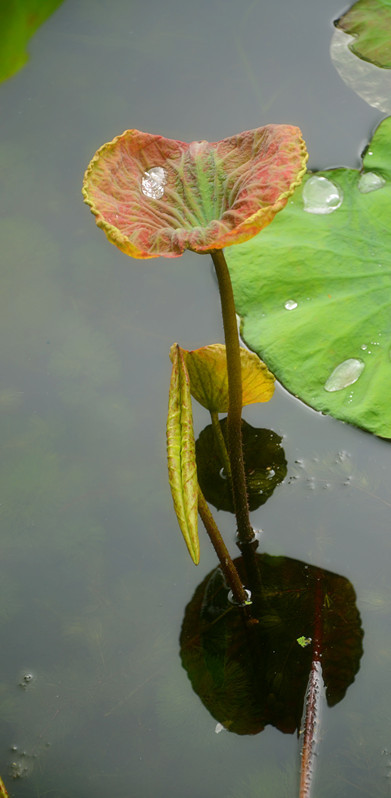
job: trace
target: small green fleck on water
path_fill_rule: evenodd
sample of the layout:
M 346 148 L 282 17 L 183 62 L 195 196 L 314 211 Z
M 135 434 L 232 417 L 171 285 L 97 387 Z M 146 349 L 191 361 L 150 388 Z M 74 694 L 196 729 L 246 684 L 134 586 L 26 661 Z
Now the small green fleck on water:
M 302 637 L 297 638 L 297 643 L 303 648 L 307 647 L 312 641 L 312 638 L 308 638 L 304 636 L 300 636 Z

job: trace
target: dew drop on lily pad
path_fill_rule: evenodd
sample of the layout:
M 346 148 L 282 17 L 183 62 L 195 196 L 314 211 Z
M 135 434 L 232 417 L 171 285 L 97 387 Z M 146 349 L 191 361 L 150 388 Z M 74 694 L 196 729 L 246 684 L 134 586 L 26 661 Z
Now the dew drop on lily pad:
M 339 391 L 350 385 L 354 384 L 360 376 L 365 366 L 364 362 L 362 360 L 355 358 L 349 358 L 338 365 L 333 371 L 327 380 L 324 386 L 324 389 L 329 392 Z
M 284 306 L 286 310 L 293 310 L 297 308 L 298 304 L 295 300 L 290 300 L 286 301 Z
M 167 174 L 163 167 L 153 167 L 143 175 L 141 184 L 142 192 L 147 197 L 154 199 L 160 199 L 164 194 L 164 187 L 167 181 Z
M 304 210 L 310 213 L 317 214 L 330 214 L 342 205 L 343 197 L 342 192 L 333 182 L 322 176 L 314 175 L 305 184 L 303 190 L 303 195 Z
M 365 172 L 361 174 L 358 183 L 358 188 L 361 193 L 369 193 L 383 187 L 387 181 L 383 177 L 373 172 Z

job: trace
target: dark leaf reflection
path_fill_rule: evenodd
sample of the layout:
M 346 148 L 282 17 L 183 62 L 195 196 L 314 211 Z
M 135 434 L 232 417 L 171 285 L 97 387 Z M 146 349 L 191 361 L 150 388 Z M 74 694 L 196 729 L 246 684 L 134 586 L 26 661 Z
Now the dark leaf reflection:
M 249 547 L 235 562 L 244 584 L 251 588 L 253 603 L 250 609 L 254 620 L 250 625 L 244 623 L 240 610 L 229 603 L 223 576 L 219 568 L 211 572 L 199 586 L 186 609 L 180 639 L 182 663 L 187 672 L 193 688 L 213 717 L 227 729 L 238 734 L 257 734 L 269 723 L 285 733 L 299 732 L 308 681 L 316 643 L 328 705 L 333 706 L 341 701 L 359 669 L 363 634 L 353 586 L 346 578 L 290 558 L 257 554 L 253 548 Z
M 285 478 L 287 471 L 287 464 L 284 451 L 281 445 L 282 438 L 271 430 L 255 428 L 243 420 L 242 425 L 242 434 L 246 476 L 248 490 L 249 508 L 252 512 L 265 503 L 272 494 L 277 485 Z M 207 500 L 219 510 L 234 512 L 230 487 L 223 468 L 223 464 L 215 438 L 212 425 L 208 425 L 200 434 L 196 444 L 196 451 L 198 478 L 202 492 Z M 226 418 L 219 422 L 226 442 L 227 442 L 227 433 Z

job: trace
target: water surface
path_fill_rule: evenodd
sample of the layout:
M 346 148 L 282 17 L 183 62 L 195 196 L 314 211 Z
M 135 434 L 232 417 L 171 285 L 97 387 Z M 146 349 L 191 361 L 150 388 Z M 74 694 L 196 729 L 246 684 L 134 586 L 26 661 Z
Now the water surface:
M 216 723 L 192 691 L 178 655 L 178 639 L 185 606 L 216 560 L 204 537 L 199 568 L 192 566 L 177 528 L 165 472 L 165 422 L 170 371 L 169 348 L 175 340 L 188 349 L 223 340 L 216 288 L 208 258 L 189 254 L 173 260 L 132 261 L 108 243 L 80 198 L 83 171 L 98 146 L 131 126 L 183 140 L 217 139 L 273 121 L 300 125 L 309 148 L 311 168 L 358 165 L 360 150 L 381 117 L 343 84 L 328 57 L 333 20 L 344 10 L 336 0 L 295 0 L 294 4 L 201 0 L 197 3 L 111 0 L 67 0 L 31 41 L 31 59 L 26 68 L 0 88 L 2 104 L 0 163 L 2 173 L 1 386 L 2 445 L 0 449 L 0 612 L 3 655 L 1 669 L 0 771 L 15 798 L 41 795 L 152 798 L 243 798 L 297 795 L 298 741 L 269 727 L 261 735 L 240 737 L 225 731 L 216 734 Z M 308 409 L 279 388 L 271 403 L 248 408 L 244 415 L 252 426 L 269 428 L 282 436 L 289 472 L 268 503 L 254 513 L 254 524 L 263 529 L 262 550 L 299 559 L 342 574 L 353 582 L 365 632 L 362 666 L 344 701 L 323 714 L 316 794 L 321 798 L 386 797 L 390 791 L 391 756 L 390 701 L 390 460 L 389 443 Z M 222 511 L 217 517 L 235 554 L 232 517 Z M 201 409 L 196 415 L 198 432 L 210 421 Z

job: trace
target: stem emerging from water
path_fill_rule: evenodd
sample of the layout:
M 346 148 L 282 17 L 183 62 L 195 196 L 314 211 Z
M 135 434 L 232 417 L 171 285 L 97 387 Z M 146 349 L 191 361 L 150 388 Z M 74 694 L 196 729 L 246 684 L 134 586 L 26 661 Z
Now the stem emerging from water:
M 238 605 L 245 607 L 248 601 L 248 596 L 243 586 L 236 568 L 228 551 L 203 494 L 199 487 L 198 496 L 198 511 L 218 557 L 220 565 L 226 580 L 230 587 L 235 600 Z
M 229 405 L 227 421 L 228 445 L 232 477 L 233 500 L 237 524 L 238 538 L 241 545 L 251 542 L 255 536 L 250 523 L 243 455 L 241 422 L 242 402 L 242 387 L 240 349 L 232 285 L 223 250 L 215 250 L 211 254 L 215 268 L 219 287 L 225 337 L 229 394 Z

